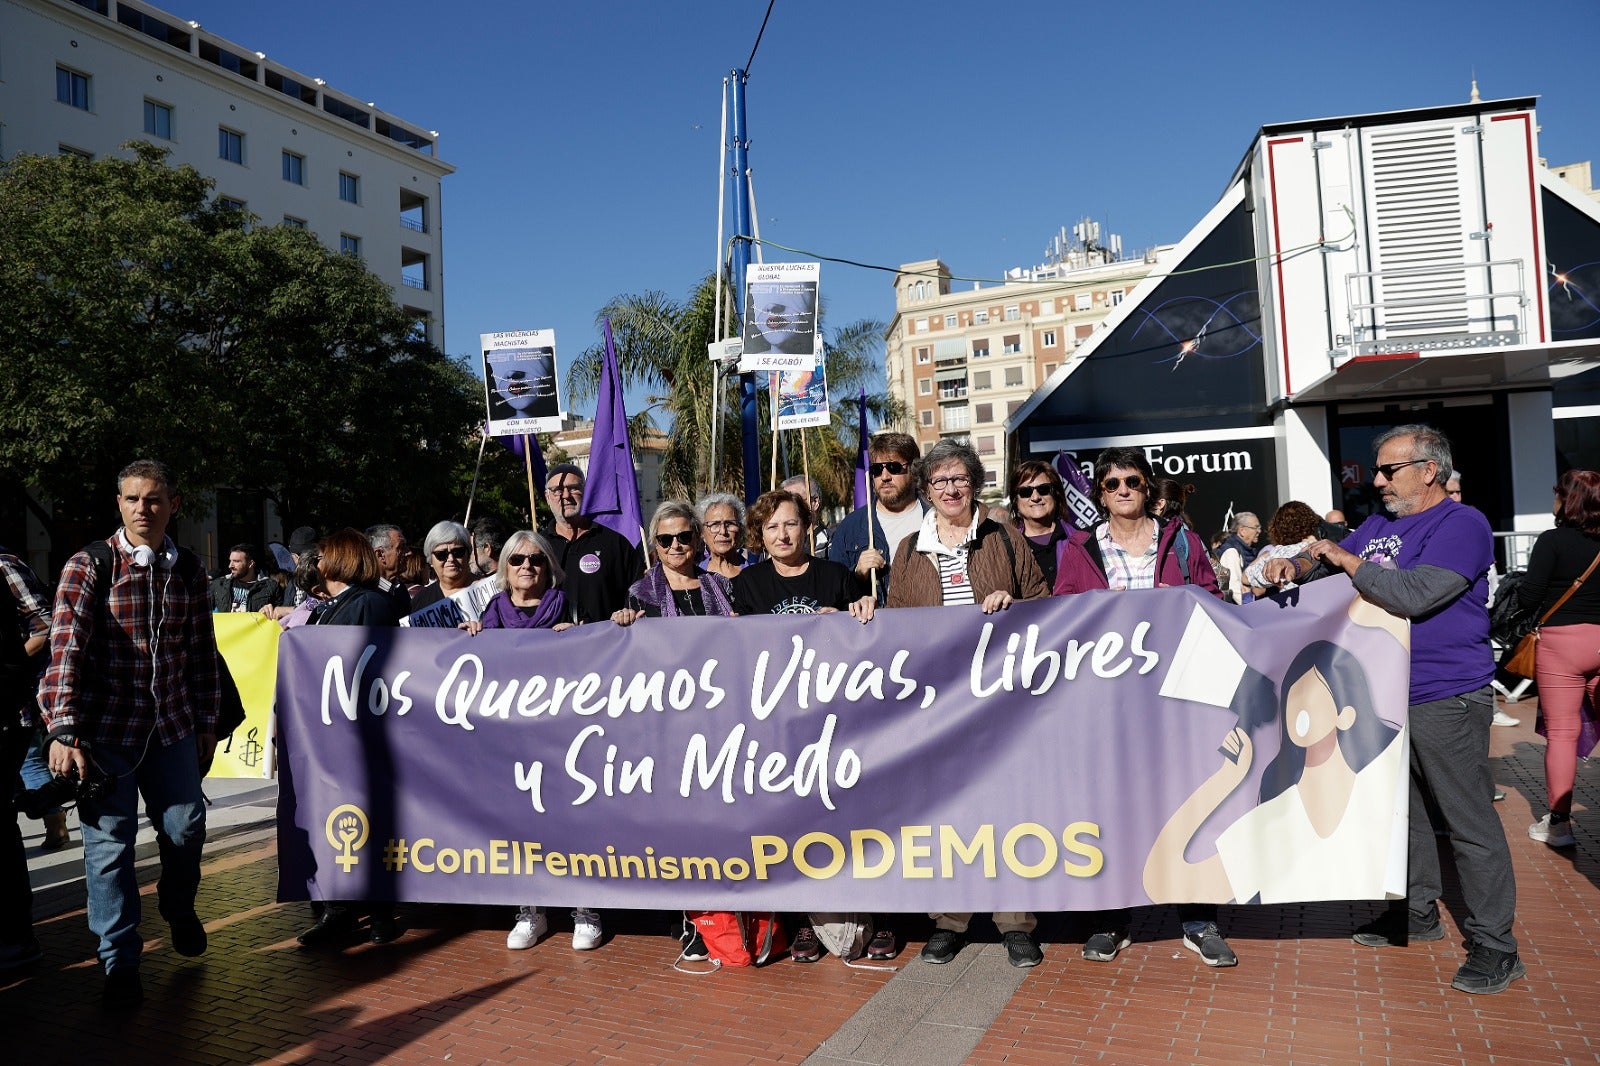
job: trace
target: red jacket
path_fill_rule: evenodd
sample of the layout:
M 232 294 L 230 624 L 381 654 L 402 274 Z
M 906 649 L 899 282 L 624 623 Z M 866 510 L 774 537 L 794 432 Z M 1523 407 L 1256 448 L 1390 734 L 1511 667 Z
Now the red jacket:
M 1222 594 L 1203 541 L 1179 521 L 1172 520 L 1160 525 L 1157 553 L 1157 587 L 1195 585 L 1220 598 Z M 1075 532 L 1058 546 L 1058 565 L 1053 594 L 1063 595 L 1110 588 L 1092 530 Z M 1188 581 L 1184 580 L 1183 567 L 1175 542 L 1180 534 L 1188 540 Z

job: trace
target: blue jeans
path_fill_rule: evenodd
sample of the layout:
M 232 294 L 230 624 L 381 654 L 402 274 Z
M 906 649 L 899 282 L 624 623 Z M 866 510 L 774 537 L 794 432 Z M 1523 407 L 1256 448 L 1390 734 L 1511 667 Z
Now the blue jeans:
M 32 790 L 41 787 L 53 779 L 47 763 L 46 741 L 42 732 L 34 730 L 30 738 L 31 742 L 24 756 L 20 771 L 24 788 Z
M 89 753 L 102 772 L 118 776 L 111 794 L 102 803 L 80 805 L 86 874 L 88 923 L 100 940 L 98 953 L 106 971 L 138 966 L 143 943 L 138 931 L 141 904 L 135 866 L 135 846 L 138 823 L 138 798 L 143 795 L 149 820 L 156 829 L 162 870 L 158 884 L 158 896 L 162 909 L 182 914 L 193 907 L 200 878 L 200 860 L 207 830 L 195 738 L 191 735 L 163 749 L 153 740 L 141 764 L 139 748 L 97 748 Z

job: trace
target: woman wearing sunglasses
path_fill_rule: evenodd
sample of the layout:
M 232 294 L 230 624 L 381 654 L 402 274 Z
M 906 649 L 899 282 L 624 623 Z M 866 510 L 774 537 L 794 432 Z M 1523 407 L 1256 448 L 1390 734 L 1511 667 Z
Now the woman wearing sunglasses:
M 1057 570 L 1059 555 L 1074 527 L 1066 521 L 1067 507 L 1063 480 L 1050 463 L 1037 460 L 1029 460 L 1018 464 L 1012 471 L 1008 488 L 1011 514 L 1018 528 L 1025 536 L 1047 584 L 1053 586 Z
M 666 501 L 657 508 L 650 521 L 647 543 L 652 547 L 656 561 L 644 575 L 629 588 L 626 606 L 612 614 L 612 621 L 621 626 L 629 625 L 641 618 L 701 616 L 732 616 L 732 588 L 727 577 L 700 566 L 702 552 L 701 521 L 693 507 L 683 501 Z
M 1177 518 L 1155 518 L 1152 471 L 1142 449 L 1113 448 L 1102 451 L 1095 464 L 1094 479 L 1097 502 L 1105 517 L 1090 530 L 1073 532 L 1062 554 L 1053 590 L 1058 596 L 1105 589 L 1131 591 L 1192 584 L 1221 599 L 1221 594 L 1203 542 Z M 1182 904 L 1178 907 L 1184 946 L 1196 952 L 1208 966 L 1236 966 L 1237 958 L 1218 929 L 1216 905 Z M 1085 915 L 1091 931 L 1082 949 L 1084 959 L 1108 963 L 1129 943 L 1130 910 L 1117 909 Z
M 424 555 L 437 578 L 412 597 L 412 612 L 426 608 L 471 585 L 473 578 L 469 568 L 470 538 L 466 529 L 458 523 L 447 520 L 438 523 L 430 529 L 424 541 Z
M 565 578 L 550 542 L 540 533 L 523 529 L 509 536 L 502 548 L 495 576 L 498 590 L 486 604 L 480 621 L 467 621 L 460 627 L 475 635 L 483 629 L 549 629 L 558 633 L 573 626 L 571 610 L 559 586 Z M 520 907 L 506 942 L 508 949 L 520 950 L 532 947 L 548 932 L 548 918 L 537 905 Z M 573 949 L 588 950 L 597 947 L 603 938 L 598 913 L 583 907 L 574 911 Z M 463 560 L 460 571 L 468 570 Z

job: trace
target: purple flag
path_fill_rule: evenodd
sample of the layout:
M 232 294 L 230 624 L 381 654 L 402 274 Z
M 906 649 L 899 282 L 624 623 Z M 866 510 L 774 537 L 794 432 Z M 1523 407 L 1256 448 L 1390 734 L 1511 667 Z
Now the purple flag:
M 543 494 L 545 486 L 547 466 L 536 436 L 530 434 L 525 437 L 521 435 L 496 436 L 491 438 L 498 444 L 505 448 L 520 459 L 524 457 L 523 442 L 525 438 L 532 446 L 531 463 L 532 475 L 537 491 Z
M 610 322 L 608 317 L 604 324 L 604 354 L 599 383 L 597 408 L 584 493 L 582 512 L 636 544 L 640 543 L 642 524 L 636 475 L 631 455 L 621 377 Z
M 868 467 L 869 463 L 869 436 L 867 418 L 867 407 L 863 387 L 860 391 L 858 402 L 859 432 L 858 454 L 854 482 L 854 507 L 859 508 L 867 505 L 870 500 Z
M 1080 467 L 1075 453 L 1064 450 L 1057 453 L 1054 459 L 1054 467 L 1063 480 L 1070 519 L 1078 529 L 1092 529 L 1099 520 L 1099 511 L 1092 486 Z

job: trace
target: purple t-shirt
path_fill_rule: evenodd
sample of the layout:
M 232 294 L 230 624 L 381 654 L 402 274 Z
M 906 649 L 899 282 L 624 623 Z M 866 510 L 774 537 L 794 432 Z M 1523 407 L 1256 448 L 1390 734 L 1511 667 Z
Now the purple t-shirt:
M 1404 570 L 1422 564 L 1455 571 L 1472 583 L 1466 592 L 1437 611 L 1411 620 L 1410 704 L 1418 704 L 1474 691 L 1491 683 L 1496 669 L 1489 639 L 1487 572 L 1493 557 L 1492 534 L 1486 517 L 1476 509 L 1448 499 L 1423 511 L 1396 519 L 1380 509 L 1343 540 L 1341 547 L 1365 560 Z

